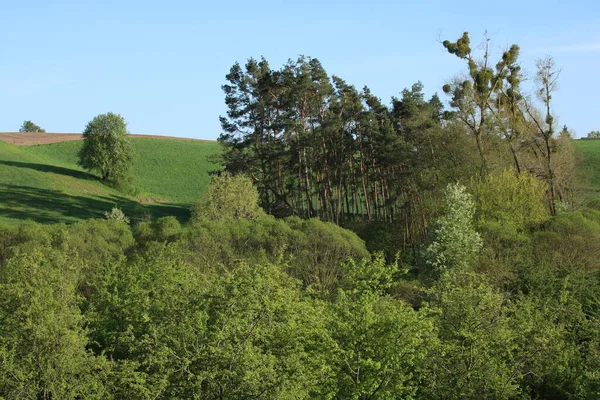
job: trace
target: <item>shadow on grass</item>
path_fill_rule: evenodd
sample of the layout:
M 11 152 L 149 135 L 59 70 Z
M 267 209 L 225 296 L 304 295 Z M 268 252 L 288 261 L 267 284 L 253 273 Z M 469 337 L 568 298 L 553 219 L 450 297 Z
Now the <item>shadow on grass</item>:
M 109 211 L 115 206 L 120 207 L 133 223 L 150 218 L 155 219 L 165 216 L 174 216 L 181 222 L 186 222 L 190 216 L 189 205 L 170 203 L 155 203 L 143 205 L 130 199 L 119 196 L 79 196 L 67 195 L 59 191 L 23 186 L 0 184 L 0 216 L 15 219 L 30 219 L 42 223 L 72 223 L 82 219 L 95 218 L 104 218 L 104 212 Z
M 0 160 L 0 164 L 21 168 L 25 168 L 34 170 L 42 172 L 46 172 L 68 176 L 70 176 L 78 179 L 93 180 L 100 180 L 95 176 L 86 172 L 68 168 L 51 165 L 43 164 L 21 162 Z

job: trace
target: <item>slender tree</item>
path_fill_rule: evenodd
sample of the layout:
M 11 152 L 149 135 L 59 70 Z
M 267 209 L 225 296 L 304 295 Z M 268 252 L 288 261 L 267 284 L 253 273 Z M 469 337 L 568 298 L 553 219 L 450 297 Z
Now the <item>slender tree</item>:
M 537 69 L 535 78 L 536 86 L 536 96 L 543 106 L 543 110 L 540 114 L 535 108 L 529 100 L 525 104 L 527 113 L 533 124 L 536 130 L 536 134 L 535 141 L 537 148 L 542 155 L 545 163 L 545 171 L 544 176 L 548 184 L 549 190 L 549 204 L 552 215 L 556 215 L 556 209 L 557 193 L 555 178 L 555 171 L 552 156 L 554 150 L 555 119 L 552 108 L 552 98 L 554 94 L 558 89 L 558 81 L 561 71 L 556 65 L 552 56 L 548 56 L 537 60 L 536 65 Z

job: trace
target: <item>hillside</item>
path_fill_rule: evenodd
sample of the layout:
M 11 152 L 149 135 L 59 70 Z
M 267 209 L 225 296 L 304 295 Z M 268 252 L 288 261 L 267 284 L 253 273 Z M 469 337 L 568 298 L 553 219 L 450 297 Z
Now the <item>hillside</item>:
M 140 193 L 135 197 L 125 195 L 99 182 L 96 178 L 77 166 L 77 154 L 82 142 L 71 138 L 78 135 L 44 135 L 26 134 L 32 136 L 22 139 L 21 144 L 32 144 L 47 141 L 60 141 L 52 144 L 18 146 L 0 141 L 0 221 L 15 223 L 27 219 L 45 223 L 71 223 L 82 219 L 101 217 L 115 205 L 123 209 L 127 215 L 134 219 L 141 219 L 148 215 L 154 216 L 173 215 L 184 221 L 189 217 L 189 206 L 199 199 L 210 179 L 210 173 L 218 168 L 209 158 L 220 152 L 220 145 L 215 142 L 168 138 L 131 136 L 138 155 L 134 180 Z M 600 196 L 600 141 L 575 140 L 575 146 L 579 160 L 579 169 L 586 199 Z M 7 140 L 7 134 L 0 134 L 0 139 Z
M 14 223 L 26 219 L 47 223 L 63 222 L 70 223 L 82 219 L 101 217 L 115 205 L 123 209 L 126 214 L 134 219 L 142 219 L 148 214 L 154 216 L 175 215 L 182 220 L 189 218 L 189 206 L 199 198 L 210 179 L 209 173 L 217 168 L 208 158 L 220 152 L 219 143 L 202 141 L 185 141 L 174 139 L 132 137 L 138 157 L 135 167 L 134 183 L 139 190 L 137 197 L 127 196 L 104 185 L 93 176 L 77 166 L 77 153 L 81 145 L 81 141 L 68 141 L 51 144 L 30 146 L 18 146 L 0 141 L 0 221 Z
M 600 140 L 575 140 L 574 142 L 578 160 L 578 169 L 585 198 L 596 198 L 600 197 Z

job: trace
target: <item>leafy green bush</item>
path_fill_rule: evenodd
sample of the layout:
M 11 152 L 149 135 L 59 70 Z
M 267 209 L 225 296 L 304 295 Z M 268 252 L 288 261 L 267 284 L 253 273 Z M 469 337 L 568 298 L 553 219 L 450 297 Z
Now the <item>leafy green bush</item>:
M 457 184 L 449 184 L 444 192 L 443 207 L 443 214 L 436 222 L 432 234 L 432 243 L 425 249 L 425 256 L 427 263 L 437 271 L 456 269 L 464 269 L 472 264 L 481 248 L 482 242 L 480 235 L 476 232 L 473 226 L 474 202 L 464 186 Z
M 30 120 L 25 120 L 19 129 L 19 132 L 36 132 L 45 133 L 46 131 L 39 126 L 34 123 Z
M 95 357 L 87 348 L 90 343 L 85 326 L 85 321 L 80 308 L 81 300 L 76 291 L 82 262 L 75 255 L 65 251 L 53 251 L 44 245 L 38 245 L 24 253 L 16 255 L 7 262 L 0 271 L 0 319 L 2 323 L 0 329 L 0 396 L 7 398 L 79 398 L 102 399 L 109 395 L 105 390 L 103 379 L 109 370 L 108 362 L 102 357 Z
M 106 219 L 113 220 L 127 224 L 131 223 L 130 222 L 130 219 L 125 215 L 121 209 L 116 206 L 114 206 L 111 210 L 110 212 L 105 212 L 104 214 Z
M 170 216 L 163 217 L 151 222 L 143 221 L 137 224 L 134 229 L 134 235 L 137 243 L 143 245 L 151 241 L 164 242 L 173 242 L 178 240 L 182 234 L 182 227 L 177 218 Z
M 550 214 L 546 202 L 546 185 L 535 177 L 525 172 L 518 174 L 512 169 L 506 169 L 500 173 L 490 174 L 481 181 L 473 185 L 475 193 L 476 209 L 476 218 L 479 225 L 484 225 L 488 223 L 496 223 L 501 225 L 506 229 L 510 229 L 516 232 L 521 232 L 527 229 L 538 226 L 548 221 Z
M 365 247 L 364 242 L 353 233 L 332 223 L 327 223 L 314 219 L 304 221 L 294 216 L 281 221 L 268 215 L 255 220 L 201 221 L 193 224 L 183 236 L 181 245 L 188 258 L 193 260 L 205 270 L 213 270 L 221 266 L 231 266 L 240 260 L 251 261 L 256 263 L 285 261 L 289 266 L 288 272 L 306 285 L 328 293 L 336 286 L 339 279 L 344 274 L 342 264 L 351 258 L 356 259 L 369 258 L 369 254 Z
M 264 215 L 264 211 L 259 207 L 259 196 L 250 179 L 241 175 L 233 176 L 226 172 L 213 178 L 202 199 L 193 207 L 192 214 L 192 221 L 209 220 L 223 221 L 244 219 L 255 220 Z

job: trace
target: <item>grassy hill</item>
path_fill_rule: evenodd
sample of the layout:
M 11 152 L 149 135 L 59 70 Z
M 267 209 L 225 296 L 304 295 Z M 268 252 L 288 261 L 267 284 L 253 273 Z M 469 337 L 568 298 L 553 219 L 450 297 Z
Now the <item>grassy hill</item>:
M 16 223 L 26 219 L 33 219 L 39 222 L 50 223 L 62 222 L 69 223 L 88 218 L 101 217 L 115 205 L 121 208 L 132 219 L 142 219 L 149 215 L 155 218 L 166 215 L 174 215 L 183 221 L 188 218 L 190 205 L 200 198 L 210 179 L 210 173 L 218 168 L 209 160 L 220 152 L 220 145 L 215 142 L 187 141 L 170 139 L 144 138 L 134 137 L 132 141 L 138 155 L 135 170 L 134 182 L 140 193 L 135 197 L 125 195 L 99 182 L 97 178 L 77 166 L 77 154 L 82 141 L 74 141 L 32 146 L 16 146 L 0 141 L 0 222 Z M 575 140 L 575 146 L 579 161 L 579 169 L 582 179 L 584 195 L 588 198 L 600 198 L 600 140 Z
M 575 140 L 574 142 L 578 160 L 578 169 L 582 184 L 585 198 L 596 198 L 600 197 L 600 140 Z
M 141 219 L 148 215 L 155 217 L 166 215 L 174 215 L 183 220 L 189 218 L 189 206 L 201 196 L 210 179 L 210 172 L 218 168 L 209 159 L 220 152 L 220 145 L 215 142 L 206 142 L 148 138 L 132 138 L 133 143 L 138 155 L 134 180 L 141 193 L 137 197 L 128 196 L 104 185 L 77 165 L 77 154 L 82 142 L 76 141 L 34 146 L 16 146 L 0 141 L 0 221 L 16 223 L 27 218 L 46 223 L 63 222 L 68 223 L 87 218 L 101 217 L 115 205 L 123 209 L 126 214 L 134 219 Z

